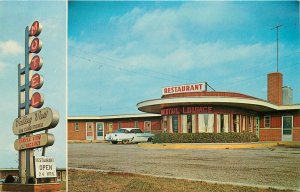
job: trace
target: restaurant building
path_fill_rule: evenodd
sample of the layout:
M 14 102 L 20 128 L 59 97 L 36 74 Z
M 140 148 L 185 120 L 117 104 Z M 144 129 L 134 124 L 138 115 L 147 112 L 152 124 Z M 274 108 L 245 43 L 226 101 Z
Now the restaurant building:
M 288 94 L 286 94 L 286 86 L 283 88 L 283 75 L 277 72 L 268 74 L 268 90 L 267 101 L 247 95 L 239 93 L 212 91 L 207 91 L 207 83 L 198 83 L 192 84 L 171 86 L 162 88 L 162 98 L 143 101 L 137 104 L 137 108 L 144 113 L 140 114 L 130 115 L 99 116 L 95 117 L 69 117 L 68 122 L 68 140 L 103 140 L 105 135 L 123 127 L 139 127 L 145 132 L 158 133 L 162 132 L 177 133 L 205 133 L 240 132 L 253 132 L 259 137 L 260 141 L 300 141 L 300 104 L 291 104 L 292 95 L 291 88 L 288 88 Z M 290 98 L 282 98 L 287 96 Z

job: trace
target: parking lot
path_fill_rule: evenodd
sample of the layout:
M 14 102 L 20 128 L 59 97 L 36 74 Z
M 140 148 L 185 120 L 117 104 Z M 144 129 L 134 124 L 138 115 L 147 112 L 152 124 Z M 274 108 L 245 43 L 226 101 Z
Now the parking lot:
M 237 184 L 242 185 L 272 187 L 286 189 L 300 190 L 300 148 L 290 148 L 280 147 L 253 149 L 163 149 L 143 148 L 136 144 L 120 145 L 122 144 L 114 145 L 107 143 L 77 143 L 68 145 L 68 157 L 69 167 L 78 168 L 82 168 L 97 169 L 109 171 L 117 171 L 146 174 L 169 177 L 181 178 L 206 181 Z

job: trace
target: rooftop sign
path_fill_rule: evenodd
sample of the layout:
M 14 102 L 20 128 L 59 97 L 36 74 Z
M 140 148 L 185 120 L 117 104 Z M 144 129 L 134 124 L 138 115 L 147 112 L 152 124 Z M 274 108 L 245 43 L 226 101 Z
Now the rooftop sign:
M 198 92 L 202 92 L 207 91 L 207 87 L 206 83 L 197 83 L 195 84 L 179 85 L 175 86 L 165 87 L 162 89 L 162 94 L 165 95 L 173 94 L 178 93 L 183 93 Z

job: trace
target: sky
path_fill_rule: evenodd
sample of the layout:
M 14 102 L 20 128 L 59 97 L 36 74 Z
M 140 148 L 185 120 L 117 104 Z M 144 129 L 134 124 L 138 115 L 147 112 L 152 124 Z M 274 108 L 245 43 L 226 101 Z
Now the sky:
M 267 73 L 276 72 L 276 31 L 275 26 L 282 25 L 279 29 L 279 72 L 283 73 L 285 85 L 292 87 L 294 92 L 294 103 L 300 103 L 300 79 L 299 72 L 300 66 L 299 29 L 299 5 L 298 1 L 291 2 L 194 2 L 168 2 L 164 1 L 156 2 L 86 2 L 70 1 L 68 11 L 68 116 L 94 116 L 141 113 L 137 109 L 136 104 L 142 101 L 160 98 L 162 94 L 161 89 L 167 86 L 202 82 L 206 82 L 217 91 L 225 91 L 242 93 L 267 100 Z
M 38 55 L 42 57 L 44 62 L 43 66 L 39 72 L 44 78 L 44 84 L 40 89 L 32 92 L 41 92 L 44 96 L 44 104 L 42 108 L 49 107 L 54 109 L 60 113 L 60 120 L 57 126 L 48 132 L 54 134 L 55 140 L 54 144 L 46 149 L 46 156 L 54 157 L 57 167 L 66 168 L 66 73 L 66 3 L 62 1 L 52 2 L 38 2 L 26 1 L 24 2 L 0 1 L 0 94 L 0 128 L 1 132 L 0 137 L 0 168 L 18 168 L 18 153 L 14 148 L 14 142 L 18 136 L 13 134 L 12 129 L 13 121 L 17 118 L 18 112 L 18 63 L 24 64 L 25 56 L 24 58 L 25 30 L 26 26 L 30 26 L 36 19 L 43 25 L 43 29 L 39 37 L 43 43 L 43 47 L 41 51 Z M 41 156 L 41 150 L 35 150 L 35 155 Z

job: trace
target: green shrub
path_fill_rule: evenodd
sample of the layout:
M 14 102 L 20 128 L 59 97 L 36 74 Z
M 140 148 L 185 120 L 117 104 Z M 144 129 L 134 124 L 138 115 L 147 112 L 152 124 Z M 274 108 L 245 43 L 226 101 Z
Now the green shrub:
M 156 134 L 153 139 L 153 143 L 234 143 L 251 142 L 255 142 L 259 141 L 258 137 L 253 133 L 248 132 L 240 133 L 230 132 L 228 133 L 164 133 Z

